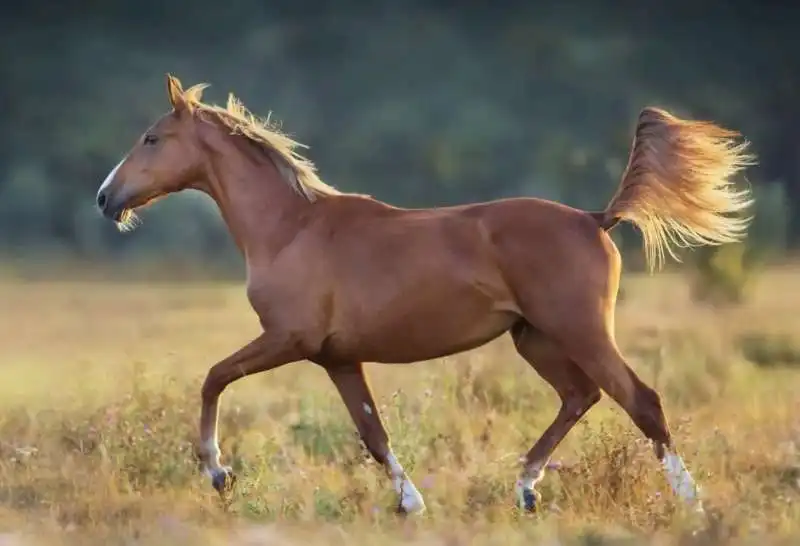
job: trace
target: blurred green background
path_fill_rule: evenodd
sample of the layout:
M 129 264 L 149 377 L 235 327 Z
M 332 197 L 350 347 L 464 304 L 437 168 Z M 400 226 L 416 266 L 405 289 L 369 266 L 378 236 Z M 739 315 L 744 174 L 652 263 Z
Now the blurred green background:
M 363 192 L 401 206 L 433 206 L 520 195 L 543 197 L 590 209 L 602 209 L 614 190 L 626 160 L 635 117 L 644 105 L 660 105 L 679 115 L 709 119 L 744 133 L 761 163 L 747 173 L 758 201 L 748 246 L 784 258 L 800 241 L 800 5 L 790 3 L 685 1 L 451 2 L 430 0 L 288 1 L 84 2 L 17 2 L 3 7 L 0 21 L 0 251 L 3 261 L 51 264 L 58 260 L 93 260 L 111 263 L 146 259 L 238 265 L 240 259 L 213 205 L 205 196 L 188 192 L 156 204 L 144 213 L 144 225 L 133 235 L 121 235 L 94 210 L 94 195 L 102 179 L 152 121 L 167 109 L 164 76 L 169 70 L 187 85 L 209 81 L 206 99 L 221 104 L 233 90 L 255 114 L 271 112 L 294 137 L 312 147 L 306 153 L 316 162 L 323 178 L 341 190 Z M 624 246 L 641 244 L 627 225 L 616 236 Z M 626 257 L 626 267 L 635 268 L 641 261 L 639 251 Z

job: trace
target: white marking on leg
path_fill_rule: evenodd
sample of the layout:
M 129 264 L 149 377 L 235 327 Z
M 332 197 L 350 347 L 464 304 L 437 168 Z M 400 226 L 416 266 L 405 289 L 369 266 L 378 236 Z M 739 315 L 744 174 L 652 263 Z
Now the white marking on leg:
M 535 485 L 542 480 L 544 476 L 545 463 L 534 463 L 526 466 L 515 483 L 515 489 L 519 506 L 524 509 L 526 492 L 535 492 Z M 520 462 L 525 461 L 524 456 Z
M 393 481 L 396 492 L 400 495 L 400 505 L 406 513 L 413 513 L 425 510 L 425 504 L 421 495 L 414 484 L 407 476 L 403 468 L 397 460 L 393 453 L 390 452 L 385 459 Z
M 203 452 L 205 471 L 211 476 L 213 473 L 221 468 L 220 461 L 220 457 L 221 453 L 216 438 L 212 437 L 207 440 L 203 443 Z
M 667 451 L 662 461 L 668 480 L 675 494 L 690 504 L 695 505 L 702 511 L 702 507 L 699 500 L 698 488 L 685 465 L 681 457 L 674 453 Z
M 127 154 L 110 172 L 104 180 L 99 189 L 98 193 L 105 189 L 111 184 L 115 177 L 118 170 L 127 158 Z
M 371 415 L 373 414 L 373 411 L 371 407 L 368 403 L 364 403 L 363 405 L 363 409 L 366 414 Z

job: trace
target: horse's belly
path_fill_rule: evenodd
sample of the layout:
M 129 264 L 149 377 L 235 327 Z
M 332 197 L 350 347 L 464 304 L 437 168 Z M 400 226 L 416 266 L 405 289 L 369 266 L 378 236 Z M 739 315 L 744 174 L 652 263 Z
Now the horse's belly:
M 369 327 L 358 332 L 352 331 L 342 336 L 332 336 L 328 345 L 329 350 L 337 352 L 339 357 L 354 361 L 392 363 L 409 363 L 438 358 L 475 348 L 496 338 L 508 330 L 520 317 L 514 312 L 489 309 L 465 309 L 461 304 L 412 315 L 400 315 L 378 319 Z
M 476 348 L 491 341 L 504 333 L 519 319 L 518 315 L 507 312 L 502 312 L 484 317 L 470 327 L 465 327 L 459 330 L 451 329 L 439 329 L 432 335 L 428 334 L 416 335 L 398 335 L 402 350 L 398 351 L 384 351 L 378 350 L 374 362 L 413 362 L 443 357 Z
M 492 259 L 491 249 L 479 243 L 479 233 L 454 231 L 444 239 L 433 234 L 412 243 L 405 243 L 401 250 L 377 270 L 343 281 L 342 288 L 334 298 L 331 327 L 327 341 L 328 347 L 350 360 L 392 363 L 406 363 L 436 358 L 474 348 L 496 338 L 511 327 L 519 318 L 519 310 L 513 295 Z

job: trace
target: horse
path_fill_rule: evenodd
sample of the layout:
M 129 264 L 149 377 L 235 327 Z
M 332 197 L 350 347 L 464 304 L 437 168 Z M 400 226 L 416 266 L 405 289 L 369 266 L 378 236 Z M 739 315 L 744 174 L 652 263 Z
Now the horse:
M 397 496 L 397 512 L 414 515 L 426 509 L 423 497 L 394 453 L 364 370 L 364 363 L 402 364 L 434 359 L 476 348 L 508 332 L 520 356 L 557 392 L 561 405 L 553 421 L 522 458 L 515 485 L 515 503 L 522 511 L 535 511 L 542 500 L 535 488 L 556 446 L 605 393 L 623 409 L 653 447 L 675 495 L 702 512 L 700 491 L 675 446 L 658 392 L 642 381 L 627 363 L 614 338 L 615 309 L 622 259 L 608 232 L 623 220 L 639 229 L 650 274 L 661 267 L 667 255 L 680 262 L 674 248 L 725 244 L 743 239 L 752 218 L 744 212 L 753 201 L 750 191 L 734 186 L 733 176 L 755 162 L 740 134 L 710 122 L 681 119 L 659 107 L 645 106 L 639 113 L 626 166 L 617 189 L 603 212 L 584 211 L 553 201 L 529 197 L 507 198 L 455 206 L 410 209 L 394 206 L 366 195 L 342 192 L 322 181 L 313 162 L 297 151 L 302 145 L 269 121 L 256 117 L 231 93 L 225 107 L 202 102 L 203 83 L 185 89 L 177 78 L 167 73 L 167 95 L 172 108 L 147 129 L 101 183 L 95 199 L 100 213 L 126 231 L 138 225 L 136 211 L 157 199 L 190 188 L 204 193 L 214 200 L 235 243 L 245 259 L 247 298 L 261 325 L 259 336 L 209 369 L 202 386 L 197 452 L 203 472 L 220 495 L 231 491 L 236 479 L 230 467 L 222 465 L 218 439 L 219 399 L 226 387 L 238 379 L 302 360 L 322 366 L 338 392 L 368 452 L 384 468 Z

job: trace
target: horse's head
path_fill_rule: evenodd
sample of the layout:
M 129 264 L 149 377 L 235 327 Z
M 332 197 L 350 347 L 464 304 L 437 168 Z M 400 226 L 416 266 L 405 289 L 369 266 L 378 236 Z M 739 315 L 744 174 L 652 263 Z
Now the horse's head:
M 115 221 L 123 230 L 134 227 L 136 218 L 133 211 L 165 195 L 179 191 L 198 182 L 204 174 L 204 162 L 192 114 L 193 103 L 199 96 L 204 86 L 199 84 L 184 92 L 179 80 L 167 74 L 167 88 L 172 110 L 161 117 L 141 136 L 129 152 L 106 177 L 99 189 L 96 198 L 97 206 L 104 216 Z

